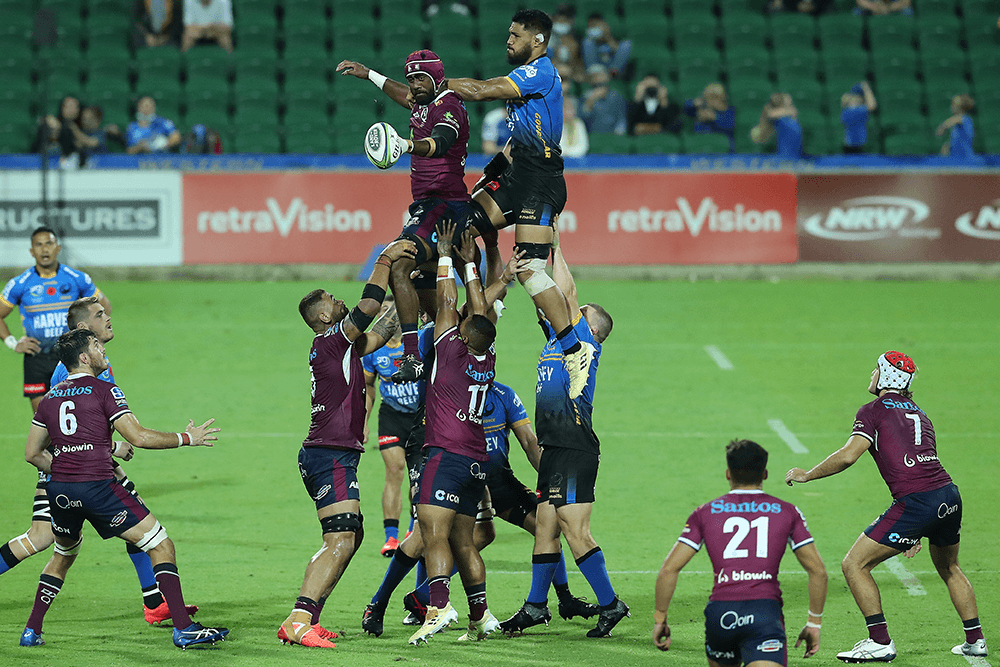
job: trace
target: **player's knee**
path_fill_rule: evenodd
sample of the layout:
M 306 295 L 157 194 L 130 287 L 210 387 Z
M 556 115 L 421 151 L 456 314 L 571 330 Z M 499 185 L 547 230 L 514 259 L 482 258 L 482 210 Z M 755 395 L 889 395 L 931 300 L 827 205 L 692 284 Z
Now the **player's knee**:
M 332 515 L 321 518 L 320 521 L 324 537 L 329 534 L 357 533 L 362 532 L 362 519 L 360 513 L 347 512 Z
M 51 528 L 51 524 L 47 523 L 33 522 L 28 531 L 18 538 L 26 551 L 33 549 L 28 555 L 32 555 L 45 550 L 54 543 L 54 535 Z
M 54 550 L 56 554 L 65 557 L 74 557 L 79 553 L 82 543 L 83 538 L 80 534 L 72 545 L 65 546 L 61 545 L 58 541 L 56 541 Z
M 140 549 L 148 553 L 156 548 L 162 551 L 169 549 L 172 553 L 173 545 L 169 540 L 166 531 L 158 521 L 155 521 L 153 526 L 134 543 Z
M 525 264 L 530 273 L 525 273 L 519 274 L 519 278 L 529 295 L 529 296 L 534 297 L 556 286 L 555 281 L 545 272 L 546 260 L 536 258 L 530 260 Z

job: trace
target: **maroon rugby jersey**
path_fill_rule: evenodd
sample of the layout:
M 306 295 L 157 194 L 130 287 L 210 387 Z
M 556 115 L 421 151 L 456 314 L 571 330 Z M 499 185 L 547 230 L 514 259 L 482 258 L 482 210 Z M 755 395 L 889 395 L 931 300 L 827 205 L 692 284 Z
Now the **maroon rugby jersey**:
M 32 423 L 47 429 L 52 446 L 51 480 L 62 482 L 86 482 L 107 480 L 114 477 L 112 458 L 113 445 L 112 438 L 113 423 L 122 416 L 131 412 L 124 394 L 120 388 L 113 384 L 86 374 L 73 374 L 50 390 L 42 400 Z
M 697 550 L 706 544 L 714 573 L 714 585 L 710 601 L 733 601 L 769 599 L 781 602 L 781 592 L 777 577 L 780 563 L 788 544 L 793 551 L 813 541 L 803 516 L 796 506 L 757 490 L 735 490 L 696 509 L 688 519 L 679 540 Z
M 302 445 L 343 448 L 364 451 L 362 443 L 365 414 L 365 384 L 361 359 L 352 342 L 347 339 L 341 321 L 315 337 L 309 357 L 311 380 L 311 423 L 308 436 Z
M 495 351 L 493 347 L 484 355 L 476 356 L 470 353 L 466 345 L 459 337 L 458 328 L 454 326 L 442 334 L 435 342 L 435 355 L 427 390 L 425 447 L 437 447 L 481 461 L 488 461 L 482 417 L 488 391 L 494 379 Z
M 414 104 L 411 111 L 411 140 L 428 139 L 435 125 L 445 125 L 457 132 L 458 137 L 443 157 L 431 157 L 411 156 L 411 193 L 414 201 L 430 198 L 458 201 L 467 201 L 471 199 L 464 181 L 464 171 L 469 135 L 469 122 L 467 112 L 460 97 L 452 91 L 446 89 L 427 105 Z
M 911 493 L 939 489 L 953 482 L 937 457 L 935 434 L 931 421 L 913 401 L 894 393 L 888 393 L 859 408 L 851 435 L 860 435 L 873 443 L 868 449 L 895 500 Z

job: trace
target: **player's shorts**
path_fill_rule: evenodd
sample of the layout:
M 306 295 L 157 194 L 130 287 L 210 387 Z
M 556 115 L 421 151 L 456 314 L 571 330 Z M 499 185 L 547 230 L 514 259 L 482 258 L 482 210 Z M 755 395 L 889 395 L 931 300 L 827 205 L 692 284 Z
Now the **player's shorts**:
M 431 255 L 427 257 L 421 243 L 416 243 L 418 250 L 416 260 L 417 267 L 429 260 L 437 259 L 437 238 L 435 230 L 437 224 L 444 220 L 450 220 L 456 224 L 456 237 L 465 231 L 468 225 L 468 217 L 470 205 L 469 201 L 444 200 L 435 198 L 431 198 L 416 201 L 410 205 L 409 210 L 410 217 L 405 225 L 399 238 L 412 240 L 423 239 L 431 249 Z
M 44 395 L 50 388 L 50 380 L 59 360 L 54 351 L 40 352 L 33 355 L 23 354 L 24 382 L 23 395 L 30 398 Z
M 71 538 L 79 537 L 84 521 L 89 521 L 103 539 L 119 536 L 136 525 L 150 513 L 140 498 L 128 492 L 116 478 L 92 482 L 60 482 L 49 480 L 47 487 L 53 532 Z
M 712 601 L 705 607 L 705 650 L 708 658 L 722 665 L 740 665 L 758 661 L 768 661 L 787 666 L 787 643 L 781 606 L 778 601 L 766 599 L 740 601 Z
M 530 513 L 535 511 L 539 502 L 535 493 L 518 480 L 510 469 L 503 468 L 488 474 L 486 484 L 489 489 L 493 508 L 498 516 L 507 512 L 506 522 L 519 527 L 523 527 L 525 519 Z
M 459 514 L 475 517 L 477 513 L 477 506 L 482 499 L 486 476 L 484 471 L 485 463 L 466 456 L 447 451 L 437 447 L 430 447 L 428 451 L 419 480 L 416 498 L 418 504 L 431 505 L 453 510 Z
M 573 504 L 590 503 L 595 502 L 595 489 L 600 455 L 583 451 L 549 446 L 542 449 L 538 478 L 539 502 L 549 501 L 555 507 Z
M 380 451 L 394 447 L 405 448 L 419 412 L 402 412 L 383 402 L 379 408 L 378 417 L 378 442 Z
M 561 213 L 567 200 L 567 194 L 565 180 L 562 174 L 552 175 L 517 169 L 515 165 L 511 165 L 495 180 L 489 182 L 484 186 L 485 190 L 505 215 L 506 225 L 517 224 L 551 226 L 554 217 Z
M 910 494 L 895 500 L 885 512 L 865 529 L 864 533 L 874 541 L 904 552 L 918 543 L 922 537 L 927 537 L 930 543 L 939 547 L 950 546 L 959 543 L 962 514 L 962 502 L 957 485 L 952 483 L 935 490 Z
M 317 510 L 335 503 L 350 500 L 361 500 L 357 475 L 357 467 L 360 460 L 361 451 L 312 446 L 300 448 L 298 459 L 300 473 L 307 491 L 314 501 Z

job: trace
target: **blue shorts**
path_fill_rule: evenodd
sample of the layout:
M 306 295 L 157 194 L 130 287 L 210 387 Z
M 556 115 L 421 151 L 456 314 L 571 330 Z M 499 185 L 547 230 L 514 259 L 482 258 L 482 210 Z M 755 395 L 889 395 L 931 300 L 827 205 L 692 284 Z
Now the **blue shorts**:
M 781 605 L 778 601 L 767 599 L 740 601 L 711 601 L 705 608 L 706 653 L 708 658 L 722 665 L 735 665 L 746 664 L 756 661 L 768 661 L 787 666 L 787 643 Z
M 300 448 L 298 459 L 300 473 L 307 491 L 314 501 L 317 510 L 332 504 L 348 500 L 360 500 L 360 493 L 357 475 L 357 467 L 360 460 L 361 451 L 312 446 Z
M 116 478 L 91 482 L 58 482 L 50 479 L 46 487 L 53 530 L 57 535 L 73 538 L 79 537 L 84 521 L 89 521 L 103 539 L 120 536 L 124 532 L 136 525 L 150 513 L 142 500 L 125 489 Z
M 484 471 L 487 464 L 466 456 L 449 452 L 441 448 L 432 447 L 427 449 L 427 457 L 423 465 L 416 495 L 417 503 L 450 509 L 459 514 L 475 517 L 477 513 L 477 506 L 483 499 L 486 475 Z
M 959 543 L 962 513 L 962 503 L 958 488 L 954 483 L 935 490 L 910 494 L 895 500 L 887 510 L 863 531 L 871 539 L 879 543 L 904 552 L 918 543 L 922 537 L 927 537 L 930 543 L 939 547 L 950 546 Z
M 595 502 L 595 491 L 600 459 L 599 454 L 578 450 L 551 446 L 543 448 L 539 466 L 537 487 L 539 491 L 539 502 L 548 502 L 554 507 Z

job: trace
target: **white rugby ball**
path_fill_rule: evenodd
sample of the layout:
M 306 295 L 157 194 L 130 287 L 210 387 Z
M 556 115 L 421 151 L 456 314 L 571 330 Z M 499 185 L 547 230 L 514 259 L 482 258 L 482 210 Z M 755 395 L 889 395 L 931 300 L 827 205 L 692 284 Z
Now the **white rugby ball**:
M 380 169 L 387 169 L 391 167 L 397 162 L 401 155 L 397 133 L 392 126 L 384 122 L 377 122 L 368 129 L 364 141 L 365 152 L 371 163 Z

